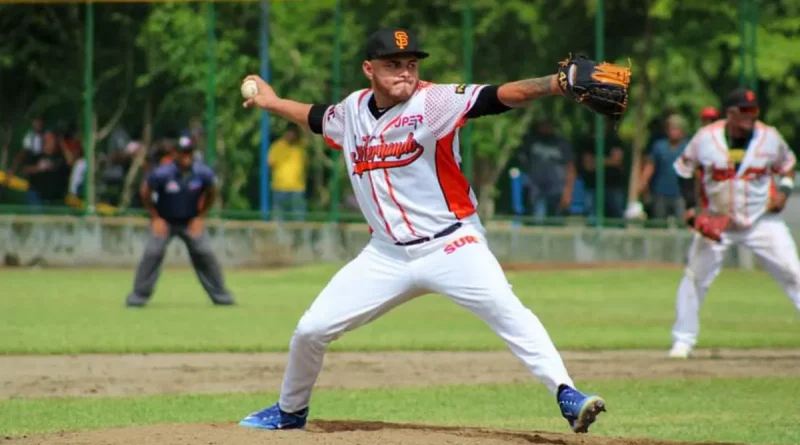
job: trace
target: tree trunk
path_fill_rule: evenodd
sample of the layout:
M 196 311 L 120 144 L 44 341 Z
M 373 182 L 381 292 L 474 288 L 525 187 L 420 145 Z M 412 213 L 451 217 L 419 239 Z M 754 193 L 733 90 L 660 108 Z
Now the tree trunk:
M 224 138 L 222 132 L 218 130 L 216 142 L 216 159 L 220 159 L 217 170 L 221 173 L 217 174 L 219 187 L 225 184 L 229 178 L 233 178 L 230 189 L 232 192 L 228 194 L 217 193 L 212 208 L 218 211 L 222 209 L 225 202 L 234 201 L 234 196 L 239 196 L 239 192 L 244 186 L 247 180 L 247 175 L 242 175 L 234 176 L 226 157 L 227 150 Z
M 643 43 L 636 59 L 639 70 L 638 76 L 641 87 L 641 93 L 634 105 L 634 120 L 635 129 L 632 150 L 631 173 L 629 180 L 628 191 L 628 203 L 636 202 L 638 199 L 639 180 L 642 169 L 642 156 L 647 139 L 648 129 L 646 111 L 646 105 L 649 101 L 650 87 L 649 79 L 647 75 L 647 64 L 651 54 L 653 41 L 652 22 L 648 16 L 643 37 Z
M 84 157 L 87 158 L 87 163 L 91 161 L 88 159 L 90 152 L 92 156 L 91 164 L 93 167 L 93 171 L 89 171 L 87 164 L 87 167 L 85 182 L 86 182 L 85 187 L 90 188 L 93 193 L 89 198 L 88 202 L 85 203 L 87 207 L 94 211 L 97 199 L 97 180 L 96 182 L 98 167 L 98 157 L 96 151 L 97 137 L 96 139 L 98 125 L 96 113 L 92 113 L 90 139 L 84 142 Z
M 494 195 L 496 190 L 496 184 L 504 171 L 518 142 L 517 138 L 509 135 L 510 129 L 497 125 L 494 129 L 492 143 L 499 147 L 493 163 L 488 159 L 484 162 L 478 162 L 479 165 L 489 165 L 486 169 L 477 168 L 482 174 L 476 176 L 476 186 L 479 203 L 479 213 L 483 219 L 489 220 L 494 217 L 495 211 Z M 533 107 L 527 107 L 520 118 L 514 120 L 513 127 L 524 132 L 529 127 L 534 115 Z
M 317 202 L 315 203 L 321 208 L 328 208 L 331 202 L 331 190 L 329 186 L 329 182 L 325 180 L 326 172 L 331 172 L 334 164 L 327 155 L 329 151 L 325 145 L 317 138 L 309 141 L 312 149 L 313 157 L 309 174 L 311 175 L 314 188 L 312 195 Z
M 119 206 L 121 210 L 127 209 L 130 204 L 132 196 L 134 181 L 145 162 L 149 149 L 152 144 L 153 116 L 153 108 L 152 97 L 148 96 L 145 104 L 143 120 L 144 125 L 142 135 L 142 147 L 133 160 L 126 174 Z
M 8 166 L 9 148 L 11 142 L 13 138 L 13 132 L 11 124 L 9 124 L 0 128 L 0 171 L 6 171 Z

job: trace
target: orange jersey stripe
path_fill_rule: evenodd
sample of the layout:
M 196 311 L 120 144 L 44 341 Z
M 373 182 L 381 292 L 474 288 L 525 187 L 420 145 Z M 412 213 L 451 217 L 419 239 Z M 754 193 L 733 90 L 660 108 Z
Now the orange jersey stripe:
M 337 150 L 341 150 L 344 148 L 338 144 L 332 139 L 328 137 L 323 137 L 324 142 L 331 148 Z
M 444 138 L 437 141 L 435 158 L 436 160 L 436 171 L 439 183 L 449 210 L 454 213 L 456 218 L 461 219 L 471 215 L 475 213 L 475 207 L 472 202 L 469 194 L 470 186 L 459 167 L 455 159 L 453 149 L 453 144 L 456 133 L 455 129 Z
M 361 103 L 365 96 L 373 90 L 370 89 L 365 89 L 359 96 L 357 102 L 357 103 L 359 107 Z
M 370 183 L 372 197 L 376 206 L 378 210 L 379 215 L 383 221 L 385 229 L 395 242 L 398 241 L 392 232 L 389 224 L 383 212 L 375 190 L 374 183 L 371 174 L 367 171 L 367 175 L 369 179 Z

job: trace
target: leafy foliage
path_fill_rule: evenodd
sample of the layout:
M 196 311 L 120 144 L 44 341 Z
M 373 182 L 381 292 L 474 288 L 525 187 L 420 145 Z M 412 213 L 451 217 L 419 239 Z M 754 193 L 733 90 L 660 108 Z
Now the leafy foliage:
M 647 134 L 646 124 L 669 108 L 695 120 L 700 107 L 720 104 L 720 98 L 740 82 L 740 17 L 738 2 L 690 2 L 675 0 L 617 0 L 605 3 L 605 59 L 634 65 L 631 110 L 643 107 L 640 118 L 630 112 L 618 131 L 629 144 Z M 270 78 L 278 93 L 304 102 L 331 102 L 367 85 L 360 69 L 365 36 L 381 25 L 413 26 L 432 57 L 422 63 L 422 77 L 437 82 L 464 82 L 462 11 L 467 1 L 387 2 L 383 0 L 342 0 L 342 29 L 335 28 L 335 0 L 270 1 Z M 123 97 L 127 98 L 120 120 L 134 136 L 142 131 L 146 103 L 154 105 L 153 122 L 155 137 L 172 135 L 193 119 L 205 121 L 208 74 L 208 12 L 206 3 L 177 2 L 95 5 L 95 106 L 100 128 L 113 117 Z M 62 5 L 0 5 L 0 129 L 15 127 L 16 140 L 33 114 L 79 120 L 83 90 L 84 4 Z M 595 0 L 472 0 L 473 82 L 496 83 L 553 73 L 556 63 L 572 52 L 594 53 Z M 238 86 L 243 75 L 259 72 L 259 2 L 218 2 L 216 8 L 215 82 L 217 167 L 223 177 L 225 206 L 246 209 L 254 201 L 253 184 L 257 183 L 260 137 L 260 113 L 242 109 Z M 757 35 L 757 68 L 764 120 L 776 126 L 794 146 L 800 146 L 796 117 L 800 110 L 800 81 L 800 52 L 794 50 L 800 29 L 800 4 L 792 0 L 760 2 Z M 484 200 L 494 195 L 528 125 L 543 117 L 553 118 L 557 131 L 575 141 L 593 131 L 593 116 L 580 106 L 558 98 L 548 98 L 525 109 L 473 121 L 474 183 Z M 332 167 L 342 168 L 316 137 L 311 137 L 315 204 L 324 208 L 331 198 L 328 183 Z M 341 43 L 340 96 L 334 99 L 334 54 L 337 37 Z M 287 123 L 270 118 L 270 135 L 280 134 Z

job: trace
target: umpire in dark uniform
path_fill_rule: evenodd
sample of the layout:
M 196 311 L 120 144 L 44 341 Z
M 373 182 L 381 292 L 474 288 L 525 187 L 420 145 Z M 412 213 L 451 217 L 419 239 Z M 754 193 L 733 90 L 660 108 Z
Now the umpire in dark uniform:
M 133 290 L 126 299 L 127 307 L 143 307 L 150 299 L 159 276 L 166 249 L 173 236 L 178 236 L 186 245 L 192 264 L 202 286 L 216 305 L 230 305 L 234 303 L 232 296 L 225 287 L 221 268 L 205 232 L 204 219 L 216 195 L 216 178 L 214 172 L 202 162 L 194 159 L 194 142 L 186 136 L 180 138 L 172 160 L 153 168 L 143 181 L 140 192 L 143 205 L 151 216 L 151 234 L 136 272 Z

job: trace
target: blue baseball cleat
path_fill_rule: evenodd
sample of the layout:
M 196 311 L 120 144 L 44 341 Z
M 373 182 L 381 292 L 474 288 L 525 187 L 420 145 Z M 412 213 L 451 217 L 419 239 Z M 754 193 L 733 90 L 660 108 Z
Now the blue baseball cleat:
M 296 413 L 288 413 L 280 410 L 278 403 L 265 409 L 251 414 L 239 422 L 239 425 L 252 428 L 272 430 L 299 429 L 304 429 L 308 415 L 308 407 Z
M 564 386 L 558 390 L 557 400 L 563 417 L 567 419 L 573 431 L 577 433 L 584 433 L 588 432 L 589 426 L 595 421 L 598 413 L 606 411 L 605 402 L 601 397 L 594 395 L 585 395 L 578 391 L 568 386 Z

